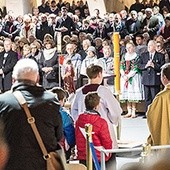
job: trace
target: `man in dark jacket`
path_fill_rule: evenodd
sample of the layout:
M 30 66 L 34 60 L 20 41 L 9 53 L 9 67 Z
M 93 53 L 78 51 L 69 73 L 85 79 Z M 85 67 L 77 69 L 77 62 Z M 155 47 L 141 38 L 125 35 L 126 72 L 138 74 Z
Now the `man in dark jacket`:
M 157 17 L 153 15 L 152 10 L 151 8 L 146 8 L 145 11 L 146 16 L 142 23 L 143 33 L 145 32 L 149 32 L 148 33 L 150 37 L 150 39 L 153 39 L 156 34 L 157 36 L 157 32 L 159 29 L 159 21 Z
M 4 92 L 10 89 L 12 85 L 12 74 L 13 68 L 15 65 L 18 59 L 17 57 L 17 53 L 11 50 L 12 47 L 12 43 L 10 39 L 8 38 L 6 38 L 4 42 L 4 51 L 0 53 L 0 88 L 1 92 Z
M 61 116 L 59 112 L 59 103 L 53 94 L 45 90 L 41 87 L 37 86 L 38 74 L 38 67 L 35 61 L 31 59 L 23 59 L 18 61 L 14 68 L 13 74 L 13 78 L 15 82 L 12 87 L 11 91 L 5 93 L 0 95 L 0 113 L 1 117 L 4 122 L 5 126 L 5 133 L 9 148 L 10 151 L 9 160 L 7 164 L 6 169 L 11 170 L 46 170 L 46 162 L 33 132 L 28 122 L 27 121 L 26 114 L 12 93 L 12 92 L 16 91 L 20 91 L 22 93 L 28 104 L 28 106 L 32 115 L 35 119 L 35 123 L 43 141 L 48 153 L 56 150 L 60 149 L 58 142 L 62 137 L 62 121 Z
M 40 7 L 39 5 L 38 8 L 40 13 L 44 13 L 48 12 L 49 8 L 49 7 L 46 2 L 46 0 L 42 0 L 41 3 Z
M 41 22 L 36 25 L 36 38 L 42 41 L 44 40 L 44 36 L 47 34 L 49 34 L 53 37 L 54 37 L 54 33 L 52 25 L 49 24 L 47 20 L 47 16 L 44 14 L 42 14 L 41 17 Z
M 18 37 L 21 29 L 21 27 L 18 21 L 15 20 L 14 16 L 10 14 L 10 15 L 7 16 L 7 19 L 4 24 L 2 29 L 1 34 L 3 36 L 11 39 L 14 40 L 17 35 Z
M 67 11 L 66 7 L 63 6 L 61 9 L 61 16 L 57 21 L 56 27 L 56 31 L 62 32 L 62 38 L 64 35 L 68 35 L 71 36 L 71 31 L 75 31 L 76 30 L 75 25 L 75 24 L 72 19 L 73 18 L 71 18 L 67 15 Z

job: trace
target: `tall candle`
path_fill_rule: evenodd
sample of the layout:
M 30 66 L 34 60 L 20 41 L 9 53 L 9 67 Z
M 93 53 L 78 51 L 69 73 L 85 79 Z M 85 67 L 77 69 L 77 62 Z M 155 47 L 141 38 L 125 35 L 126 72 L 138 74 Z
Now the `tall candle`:
M 114 52 L 114 68 L 115 78 L 114 80 L 115 84 L 114 82 L 115 86 L 115 93 L 119 95 L 120 93 L 120 53 L 119 38 L 119 34 L 118 32 L 114 32 L 113 36 Z

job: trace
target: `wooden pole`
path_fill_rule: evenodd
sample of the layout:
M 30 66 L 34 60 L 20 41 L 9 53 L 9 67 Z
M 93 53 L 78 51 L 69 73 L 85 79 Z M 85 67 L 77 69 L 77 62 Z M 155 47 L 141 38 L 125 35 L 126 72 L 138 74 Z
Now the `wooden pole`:
M 92 142 L 92 125 L 91 124 L 87 124 L 85 125 L 86 139 L 86 162 L 87 170 L 92 170 L 93 168 L 92 159 L 92 155 L 90 147 L 90 144 L 88 143 Z

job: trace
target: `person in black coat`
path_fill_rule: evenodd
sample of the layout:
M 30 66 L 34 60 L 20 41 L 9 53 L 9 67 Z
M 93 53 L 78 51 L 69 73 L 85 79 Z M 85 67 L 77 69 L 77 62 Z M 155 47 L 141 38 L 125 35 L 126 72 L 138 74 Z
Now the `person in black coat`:
M 12 85 L 12 74 L 13 68 L 15 65 L 18 59 L 17 54 L 17 53 L 11 50 L 12 46 L 12 43 L 10 39 L 6 38 L 4 42 L 4 51 L 0 53 L 0 88 L 1 92 L 2 92 L 6 91 L 10 89 Z
M 145 110 L 146 112 L 149 105 L 150 105 L 156 95 L 160 90 L 161 81 L 160 77 L 160 73 L 162 65 L 165 63 L 165 57 L 162 53 L 156 52 L 156 42 L 152 40 L 150 40 L 148 44 L 148 52 L 142 54 L 139 59 L 138 64 L 139 69 L 142 71 L 142 84 L 144 85 L 144 89 L 146 106 Z
M 159 2 L 159 6 L 161 14 L 163 14 L 163 8 L 165 8 L 166 7 L 170 13 L 170 1 L 168 0 L 162 0 Z
M 47 17 L 45 14 L 42 14 L 41 17 L 41 23 L 37 23 L 36 28 L 36 38 L 42 41 L 44 40 L 44 36 L 47 34 L 50 34 L 53 38 L 54 36 L 54 31 L 52 26 L 48 24 Z
M 62 37 L 66 35 L 72 36 L 71 35 L 71 31 L 75 31 L 76 29 L 75 24 L 72 19 L 73 18 L 70 18 L 67 14 L 67 10 L 65 6 L 64 5 L 61 9 L 61 18 L 58 19 L 56 26 L 56 31 L 61 32 L 62 32 Z
M 138 19 L 138 16 L 136 11 L 132 10 L 130 14 L 131 18 L 127 19 L 127 21 L 125 23 L 127 29 L 127 33 L 128 35 L 129 33 L 134 40 L 135 35 L 136 35 L 142 32 L 142 27 L 141 23 Z
M 138 0 L 136 0 L 136 2 L 130 6 L 130 10 L 128 11 L 132 12 L 130 11 L 135 10 L 136 12 L 140 12 L 141 10 L 145 8 L 144 4 L 142 3 Z
M 13 77 L 15 82 L 12 87 L 11 92 L 7 92 L 0 95 L 0 115 L 5 125 L 5 134 L 8 145 L 10 150 L 9 159 L 7 163 L 6 170 L 46 170 L 46 162 L 33 132 L 27 120 L 26 114 L 12 93 L 20 90 L 26 100 L 32 116 L 35 118 L 35 123 L 42 139 L 46 148 L 48 153 L 54 151 L 61 149 L 58 143 L 61 139 L 63 135 L 62 125 L 62 121 L 61 116 L 59 110 L 60 106 L 58 100 L 52 93 L 47 91 L 43 88 L 41 86 L 37 86 L 38 76 L 38 68 L 37 64 L 34 60 L 30 59 L 22 59 L 17 62 L 14 68 L 13 73 Z
M 146 16 L 142 23 L 142 25 L 143 33 L 148 32 L 148 33 L 150 37 L 150 39 L 153 39 L 156 34 L 157 36 L 157 32 L 159 29 L 159 21 L 157 17 L 152 14 L 152 9 L 150 8 L 146 8 L 145 11 Z
M 7 38 L 13 39 L 12 40 L 12 41 L 14 40 L 17 35 L 18 37 L 21 29 L 21 27 L 18 21 L 15 20 L 13 15 L 7 15 L 6 18 L 7 16 L 7 20 L 5 21 L 1 31 L 1 35 Z
M 53 14 L 58 15 L 58 14 L 60 10 L 57 6 L 56 2 L 57 1 L 53 0 L 51 2 L 51 4 L 47 12 L 50 14 Z
M 39 7 L 38 5 L 39 13 L 44 13 L 48 12 L 49 8 L 48 4 L 47 6 L 46 0 L 42 0 L 42 3 Z

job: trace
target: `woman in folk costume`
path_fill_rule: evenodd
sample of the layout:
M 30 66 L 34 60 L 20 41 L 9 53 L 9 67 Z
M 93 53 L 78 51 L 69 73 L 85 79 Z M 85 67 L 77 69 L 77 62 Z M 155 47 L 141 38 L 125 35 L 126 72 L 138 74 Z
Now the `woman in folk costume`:
M 132 42 L 128 42 L 126 45 L 126 49 L 127 51 L 123 57 L 122 57 L 120 69 L 121 77 L 121 90 L 120 101 L 123 102 L 127 102 L 127 107 L 128 113 L 124 116 L 134 118 L 136 117 L 136 103 L 137 103 L 142 100 L 143 100 L 143 87 L 141 83 L 141 74 L 137 66 L 138 57 L 139 57 L 135 51 L 135 46 Z

